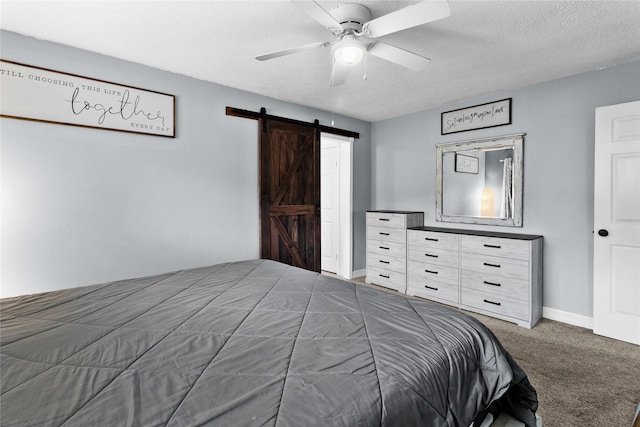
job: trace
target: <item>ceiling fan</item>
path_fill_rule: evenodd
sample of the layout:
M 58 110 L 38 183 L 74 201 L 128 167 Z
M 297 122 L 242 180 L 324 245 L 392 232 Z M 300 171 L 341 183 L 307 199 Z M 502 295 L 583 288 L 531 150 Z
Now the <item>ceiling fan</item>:
M 379 37 L 448 17 L 451 13 L 447 0 L 426 0 L 371 20 L 371 13 L 366 6 L 359 4 L 341 4 L 329 13 L 314 1 L 306 0 L 290 0 L 297 6 L 318 22 L 331 31 L 336 38 L 333 42 L 325 41 L 295 47 L 257 56 L 256 59 L 262 61 L 318 48 L 325 48 L 331 46 L 333 65 L 331 84 L 335 86 L 343 84 L 351 67 L 361 61 L 366 52 L 415 71 L 423 70 L 430 60 L 422 56 L 394 46 L 378 41 Z

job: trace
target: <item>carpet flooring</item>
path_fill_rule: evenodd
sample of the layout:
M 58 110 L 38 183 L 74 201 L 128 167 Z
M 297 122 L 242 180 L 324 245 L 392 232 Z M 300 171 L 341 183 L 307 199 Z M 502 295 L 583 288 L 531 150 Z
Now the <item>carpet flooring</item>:
M 525 371 L 538 394 L 539 404 L 539 413 L 544 427 L 631 427 L 640 399 L 640 347 L 593 334 L 590 330 L 543 318 L 534 328 L 528 330 L 507 322 L 472 313 L 493 331 L 507 350 Z
M 522 328 L 512 323 L 473 313 L 467 312 L 481 321 L 493 331 L 505 348 L 525 371 L 538 394 L 539 406 L 538 414 L 544 427 L 631 427 L 640 401 L 640 347 L 635 345 L 596 335 L 591 330 L 543 318 L 533 329 Z M 363 277 L 353 281 L 365 286 Z

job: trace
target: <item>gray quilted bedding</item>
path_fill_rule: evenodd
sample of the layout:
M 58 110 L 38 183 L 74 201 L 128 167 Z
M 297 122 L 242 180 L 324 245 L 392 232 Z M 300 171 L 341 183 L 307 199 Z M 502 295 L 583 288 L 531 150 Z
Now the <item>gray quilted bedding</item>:
M 198 426 L 468 426 L 477 415 L 495 402 L 531 425 L 538 400 L 525 375 L 492 334 L 476 319 L 437 304 L 354 284 L 271 261 L 252 260 L 1 300 L 1 376 L 0 421 L 3 426 L 78 426 Z

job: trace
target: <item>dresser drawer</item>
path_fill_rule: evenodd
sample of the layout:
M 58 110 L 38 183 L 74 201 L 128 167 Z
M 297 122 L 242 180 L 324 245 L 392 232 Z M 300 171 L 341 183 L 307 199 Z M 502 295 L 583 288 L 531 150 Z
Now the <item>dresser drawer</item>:
M 456 304 L 458 303 L 458 286 L 450 284 L 437 282 L 438 281 L 424 281 L 419 278 L 413 278 L 409 275 L 409 284 L 407 286 L 407 294 L 414 296 L 443 301 Z
M 486 255 L 528 260 L 530 256 L 530 245 L 528 240 L 507 239 L 495 237 L 473 236 L 462 236 L 461 245 L 462 252 L 468 252 L 476 254 L 482 254 Z
M 401 243 L 391 242 L 386 242 L 375 240 L 367 240 L 367 254 L 371 253 L 376 254 L 399 258 L 406 261 L 406 245 Z
M 402 273 L 371 267 L 367 267 L 365 282 L 368 283 L 377 285 L 393 289 L 403 293 L 405 292 L 406 280 L 406 275 Z
M 410 279 L 410 283 L 412 283 L 414 279 L 420 278 L 422 281 L 427 280 L 431 280 L 445 283 L 449 283 L 457 286 L 459 276 L 457 267 L 446 267 L 433 264 L 410 262 L 408 265 L 408 272 Z
M 374 226 L 394 228 L 399 228 L 406 229 L 406 215 L 404 214 L 389 213 L 383 212 L 366 212 L 366 226 Z
M 466 253 L 462 253 L 460 263 L 462 270 L 472 271 L 480 273 L 513 278 L 529 281 L 529 262 L 524 260 L 504 258 L 495 257 L 491 257 L 483 255 Z
M 461 276 L 461 284 L 463 293 L 468 289 L 479 291 L 485 293 L 505 296 L 526 301 L 529 300 L 530 287 L 528 281 L 493 275 L 468 271 L 462 271 Z
M 527 301 L 520 300 L 503 296 L 496 295 L 468 289 L 464 289 L 461 293 L 461 304 L 464 305 L 509 317 L 529 321 L 529 305 Z
M 456 234 L 444 233 L 416 230 L 407 230 L 407 244 L 427 248 L 443 249 L 445 250 L 458 251 L 459 236 Z
M 406 242 L 406 229 L 400 228 L 385 227 L 373 226 L 369 226 L 367 229 L 367 240 L 377 240 L 382 241 L 395 242 L 405 244 Z
M 400 258 L 374 253 L 368 253 L 367 256 L 366 263 L 367 267 L 371 267 L 385 270 L 389 270 L 404 273 L 406 272 L 406 261 L 404 258 Z
M 526 260 L 530 260 L 530 246 L 529 241 L 501 238 L 478 236 L 473 236 L 463 235 L 461 238 L 461 251 L 469 253 L 482 254 L 493 256 Z
M 458 252 L 446 250 L 430 248 L 424 248 L 410 245 L 408 248 L 408 259 L 411 261 L 434 264 L 455 268 L 458 269 Z

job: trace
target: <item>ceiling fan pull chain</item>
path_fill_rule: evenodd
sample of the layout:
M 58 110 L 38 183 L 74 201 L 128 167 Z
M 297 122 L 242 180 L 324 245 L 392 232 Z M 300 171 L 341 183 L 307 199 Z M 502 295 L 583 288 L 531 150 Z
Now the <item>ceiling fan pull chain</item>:
M 335 85 L 333 79 L 335 77 L 332 77 L 331 92 L 331 126 L 335 126 L 334 118 L 335 102 L 334 91 Z M 333 62 L 332 67 L 332 74 L 335 73 L 335 59 L 332 59 Z

